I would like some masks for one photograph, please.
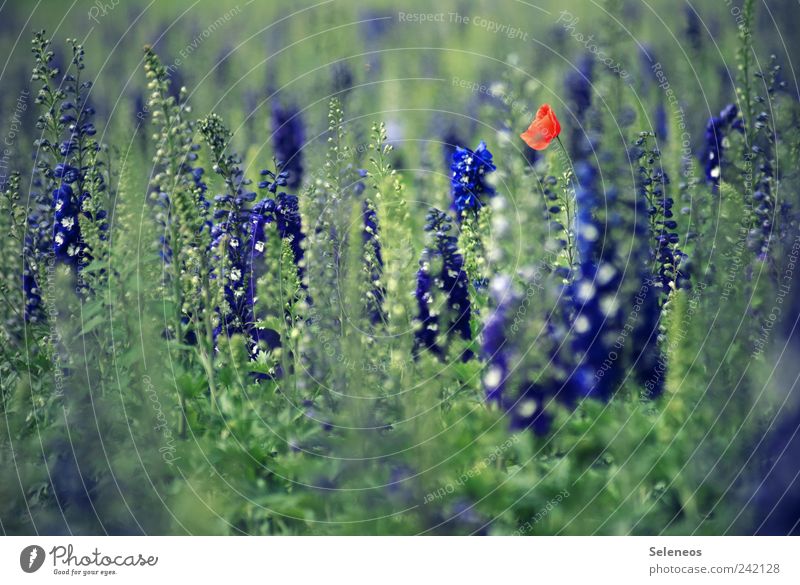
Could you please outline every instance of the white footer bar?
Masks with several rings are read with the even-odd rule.
[[[510,583],[571,583],[580,578],[592,579],[591,583],[800,583],[799,539],[786,537],[252,537],[0,537],[0,584],[46,583],[180,583],[182,579],[192,579],[199,583],[247,583],[369,584],[448,583],[490,585]]]

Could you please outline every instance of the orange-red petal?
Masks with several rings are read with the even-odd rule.
[[[528,146],[535,150],[543,150],[548,146],[550,141],[546,137],[536,126],[534,121],[527,131],[520,135],[520,136]]]
[[[560,134],[561,128],[560,124],[555,114],[548,104],[543,104],[538,110],[534,119],[529,127],[520,137],[532,148],[536,150],[544,150],[550,143],[550,142]]]

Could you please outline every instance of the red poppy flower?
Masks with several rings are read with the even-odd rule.
[[[544,150],[550,143],[550,142],[560,134],[561,128],[560,124],[555,114],[548,104],[543,104],[538,110],[535,118],[525,132],[520,135],[527,145],[536,150]]]

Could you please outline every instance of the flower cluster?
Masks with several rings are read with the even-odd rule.
[[[438,356],[443,352],[437,343],[439,327],[437,314],[432,308],[434,302],[433,291],[433,278],[430,271],[430,253],[425,249],[420,260],[420,267],[417,273],[415,295],[418,309],[417,320],[417,329],[415,333],[415,355],[418,355],[421,349],[428,349]]]
[[[797,461],[800,456],[800,435],[797,431],[800,426],[800,413],[795,410],[776,420],[776,427],[768,429],[753,448],[760,460],[771,462],[765,475],[752,482],[753,493],[750,500],[756,517],[754,524],[757,525],[756,534],[777,536],[798,535],[798,511],[800,507],[800,494],[793,488],[797,480]]]
[[[492,154],[482,140],[474,151],[468,148],[457,147],[454,154],[451,167],[452,173],[451,179],[452,195],[452,208],[456,213],[459,222],[467,212],[477,212],[485,203],[485,198],[492,197],[495,193],[494,188],[486,182],[486,176],[496,170]]]
[[[412,318],[409,309],[410,295],[387,294],[387,290],[397,290],[410,279],[414,255],[413,247],[405,244],[412,241],[412,226],[413,222],[401,177],[393,167],[391,160],[393,147],[389,142],[385,123],[376,123],[372,125],[371,142],[370,171],[361,171],[369,187],[364,196],[375,215],[369,213],[364,217],[365,239],[369,233],[370,246],[365,246],[365,253],[369,255],[368,269],[369,273],[368,294],[372,293],[380,304],[382,324],[389,335],[398,335],[409,327]],[[389,246],[383,248],[383,242],[390,242]]]
[[[355,77],[351,66],[345,60],[339,60],[332,64],[330,68],[332,77],[333,93],[339,96],[343,100],[347,97],[355,82]]]
[[[305,267],[305,235],[303,231],[298,196],[279,191],[279,187],[288,186],[289,176],[276,161],[276,172],[266,169],[262,170],[260,174],[262,178],[257,187],[264,189],[276,196],[272,199],[265,199],[253,208],[271,213],[275,221],[279,237],[288,244],[301,289],[307,290],[307,284],[304,279]]]
[[[707,123],[705,133],[705,144],[701,156],[707,180],[714,185],[719,184],[724,162],[725,138],[732,129],[743,133],[744,128],[742,119],[735,104],[729,104],[720,112],[719,116],[712,116]]]
[[[703,42],[703,24],[695,8],[688,4],[684,6],[685,25],[684,30],[685,36],[692,50],[696,52],[702,48]]]
[[[774,190],[776,179],[775,140],[776,134],[773,124],[773,116],[767,110],[772,108],[766,109],[754,114],[752,124],[753,128],[748,131],[748,139],[752,142],[748,156],[755,171],[754,190],[752,194],[752,225],[748,238],[748,244],[755,252],[759,260],[763,261],[767,259],[772,242],[779,236],[777,232],[787,227],[776,221],[776,207],[780,207],[781,216],[787,215],[789,203],[783,202],[781,206],[776,206],[776,194]],[[756,96],[756,102],[762,104],[772,102],[775,92],[786,83],[780,81],[781,66],[777,64],[775,55],[772,55],[770,65],[765,72],[756,73],[756,77],[763,79],[768,97]]]
[[[299,109],[293,106],[282,107],[277,101],[273,106],[271,114],[272,126],[272,139],[275,156],[281,169],[287,173],[287,188],[295,190],[301,185],[303,176],[303,150],[306,138],[305,133],[305,127]]]
[[[259,350],[259,342],[263,336],[256,326],[255,308],[257,279],[262,272],[262,260],[267,245],[265,227],[274,220],[275,202],[269,198],[249,207],[256,199],[256,193],[248,189],[252,181],[244,176],[239,155],[227,151],[231,135],[217,114],[212,114],[200,122],[200,131],[208,144],[215,161],[214,170],[224,179],[227,191],[214,197],[213,226],[211,232],[211,247],[214,252],[215,268],[213,278],[221,283],[223,293],[219,309],[221,318],[215,329],[215,336],[224,331],[225,335],[244,334],[250,341],[250,351],[256,355]],[[266,187],[272,191],[273,183],[269,181]],[[284,176],[274,182],[284,183]]]
[[[545,206],[545,218],[549,219],[549,239],[547,247],[558,253],[558,261],[554,267],[557,272],[564,278],[568,278],[575,260],[574,245],[574,197],[571,177],[570,173],[565,173],[562,183],[554,176],[550,175],[538,177],[539,187],[544,198]]]
[[[95,112],[88,99],[93,83],[82,79],[85,49],[75,39],[68,39],[72,53],[70,65],[57,90],[50,87],[50,81],[61,73],[53,64],[54,54],[50,48],[50,41],[44,37],[44,30],[35,34],[33,47],[36,63],[33,72],[33,79],[42,82],[36,100],[43,112],[37,121],[37,127],[43,130],[43,136],[37,143],[44,153],[38,165],[40,172],[39,184],[42,188],[51,192],[51,207],[53,211],[52,232],[52,250],[57,261],[72,268],[76,274],[92,260],[92,247],[81,234],[81,222],[92,223],[98,242],[106,239],[106,213],[96,200],[105,193],[105,183],[102,173],[102,163],[96,158],[100,147],[94,138],[96,130],[92,120]]]
[[[181,242],[188,235],[185,231],[188,223],[184,216],[195,213],[204,220],[198,223],[192,222],[195,232],[208,228],[210,222],[208,218],[210,203],[205,196],[207,187],[203,180],[205,170],[201,167],[195,167],[190,164],[198,158],[196,153],[200,148],[199,144],[190,144],[184,160],[174,169],[179,182],[171,189],[164,185],[163,190],[158,181],[164,176],[158,172],[152,183],[154,190],[152,196],[155,205],[160,208],[155,217],[156,222],[161,229],[159,254],[165,264],[173,263],[173,248],[181,248]],[[181,261],[178,265],[173,272],[179,272]],[[179,273],[172,276],[179,279]]]
[[[297,196],[281,192],[275,199],[275,216],[277,224],[278,233],[281,238],[289,242],[292,252],[298,276],[301,281],[301,286],[306,287],[303,277],[304,273],[304,244],[305,236],[302,230],[302,223]]]
[[[149,45],[145,48],[144,67],[150,92],[146,105],[150,112],[157,148],[153,158],[154,170],[150,185],[155,220],[161,231],[159,238],[159,253],[164,263],[163,269],[165,293],[173,299],[175,310],[169,320],[169,327],[165,333],[168,338],[183,339],[186,343],[194,345],[200,334],[207,355],[211,355],[214,344],[213,327],[216,317],[210,284],[211,274],[210,242],[211,236],[211,205],[206,196],[207,187],[203,180],[204,169],[195,165],[201,145],[194,143],[195,125],[189,118],[190,107],[186,101],[187,96],[186,87],[174,88],[175,80]]]
[[[45,277],[43,270],[47,258],[53,255],[52,203],[44,207],[40,201],[39,193],[42,186],[44,177],[42,173],[36,173],[33,177],[31,194],[32,204],[28,211],[26,226],[23,241],[23,259],[24,264],[23,285],[26,306],[25,317],[26,322],[35,322],[43,320],[45,316],[42,309],[41,286]]]
[[[593,77],[594,59],[587,55],[583,55],[578,61],[575,68],[567,73],[565,77],[564,85],[566,92],[566,98],[576,119],[580,122],[584,120],[586,113],[591,106],[593,91],[592,83]],[[581,128],[575,128],[576,132],[581,131]]]
[[[275,172],[268,169],[261,171],[262,180],[258,186],[269,194],[256,202],[257,194],[247,188],[252,182],[244,176],[239,155],[227,152],[231,135],[218,116],[211,114],[200,123],[200,130],[207,142],[216,161],[214,169],[225,181],[227,192],[214,197],[214,208],[211,246],[216,266],[212,277],[221,282],[223,294],[218,308],[221,318],[215,330],[215,336],[223,332],[227,335],[242,334],[248,339],[251,355],[256,358],[261,350],[280,347],[280,334],[259,324],[263,317],[258,309],[258,281],[267,272],[268,226],[275,223],[278,236],[291,248],[298,275],[302,274],[304,251],[304,237],[297,196],[278,191],[287,184],[287,173],[279,169]]]
[[[21,271],[22,277],[22,287],[25,304],[23,314],[14,306],[13,310],[14,316],[13,323],[19,325],[23,323],[35,323],[44,317],[41,292],[38,287],[36,275],[31,264],[32,259],[29,251],[32,246],[29,224],[30,216],[30,209],[21,204],[21,188],[20,173],[15,171],[0,185],[0,230],[15,247],[24,251],[21,259],[15,254],[6,254],[0,258],[0,295],[7,300],[10,290],[8,285],[18,279]],[[11,334],[11,321],[8,321],[0,341],[5,338],[5,334]]]
[[[487,400],[492,401],[499,401],[505,389],[510,367],[510,343],[506,331],[510,315],[518,296],[512,288],[510,279],[504,275],[499,275],[493,279],[490,285],[490,293],[495,307],[485,322],[482,330],[481,357],[486,361],[488,368],[487,373],[484,378]]]
[[[77,270],[83,265],[83,245],[80,236],[80,227],[79,222],[80,208],[72,188],[67,184],[63,184],[53,192],[54,226],[53,249],[56,260]]]
[[[511,323],[512,317],[518,311],[522,297],[514,288],[508,276],[501,275],[494,278],[490,285],[490,295],[495,307],[485,322],[482,334],[481,356],[488,366],[483,379],[487,401],[497,403],[510,418],[511,428],[516,430],[530,428],[537,434],[547,433],[552,419],[544,410],[545,402],[549,395],[544,384],[531,381],[520,366],[517,354],[518,347],[514,338],[509,336],[509,329],[516,334],[517,327]],[[511,379],[515,371],[523,382],[511,384]]]
[[[616,252],[614,244],[606,235],[607,224],[597,217],[598,210],[614,199],[614,193],[606,193],[606,201],[602,201],[597,183],[597,170],[586,161],[577,162],[575,172],[579,183],[576,191],[577,217],[576,243],[579,255],[579,264],[573,281],[567,286],[566,295],[569,301],[571,330],[570,348],[576,358],[570,381],[561,397],[568,402],[584,397],[609,398],[614,389],[615,377],[608,374],[598,375],[602,365],[612,350],[613,334],[619,329],[621,315],[619,293],[621,272],[616,265]]]
[[[637,190],[640,200],[646,203],[649,220],[649,229],[653,244],[651,255],[654,266],[653,284],[667,294],[672,290],[688,286],[688,276],[682,265],[687,257],[678,247],[679,235],[676,231],[678,227],[673,211],[674,199],[668,196],[667,189],[670,180],[660,164],[660,151],[654,146],[650,146],[649,140],[654,138],[653,133],[643,132],[635,142],[631,157],[638,161],[639,165],[637,180]]]
[[[375,208],[371,201],[365,198],[362,204],[364,263],[368,273],[370,284],[366,297],[367,311],[372,324],[384,322],[386,317],[383,305],[386,291],[381,283],[383,264],[377,213]]]
[[[427,349],[438,356],[443,357],[447,346],[456,333],[462,340],[469,341],[472,337],[470,325],[471,308],[469,296],[467,275],[464,270],[463,259],[457,248],[457,238],[449,233],[452,228],[452,222],[447,214],[433,207],[428,214],[425,230],[431,234],[432,244],[424,250],[417,275],[417,285],[415,293],[418,308],[417,325],[415,336],[414,354],[418,355],[422,349]],[[443,306],[437,306],[436,299],[437,292],[445,296],[446,300]],[[462,354],[462,359],[467,360],[473,355],[469,349]]]
[[[253,205],[249,212],[245,214],[246,220],[242,221],[241,240],[244,254],[238,257],[241,262],[242,278],[246,280],[245,304],[240,310],[240,314],[246,332],[250,338],[252,355],[256,355],[262,348],[274,348],[280,346],[280,337],[278,332],[268,328],[262,327],[257,324],[263,316],[257,311],[258,289],[258,281],[267,271],[266,261],[267,227],[276,221],[276,202],[271,199],[264,199]]]
[[[23,268],[23,278],[22,282],[25,301],[24,317],[26,322],[33,323],[39,321],[42,315],[42,301],[41,292],[38,286],[36,277],[29,263],[26,261]]]
[[[666,304],[673,289],[663,287],[663,278],[667,276],[658,262],[658,250],[662,243],[657,228],[663,228],[664,215],[658,212],[659,206],[651,204],[650,189],[654,182],[664,188],[666,178],[661,169],[654,170],[655,159],[650,164],[650,158],[638,157],[645,150],[646,136],[640,136],[642,143],[634,148],[631,158],[642,163],[638,176],[638,188],[632,203],[633,218],[629,224],[634,236],[634,248],[630,253],[631,281],[637,285],[637,289],[631,292],[632,298],[626,303],[626,320],[618,339],[621,343],[616,344],[622,346],[630,334],[630,342],[633,378],[644,387],[643,396],[653,399],[662,393],[664,382],[663,366],[665,357],[661,348],[662,309]],[[646,177],[650,179],[649,185],[644,185]],[[650,155],[655,158],[657,152]]]

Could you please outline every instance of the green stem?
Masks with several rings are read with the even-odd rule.
[[[559,136],[556,136],[556,140],[559,145],[565,161],[567,161],[569,168],[565,173],[567,176],[564,187],[564,206],[567,223],[566,227],[567,233],[567,254],[570,270],[573,266],[575,261],[574,245],[573,204],[577,205],[573,200],[572,176],[574,178],[574,166],[568,153]]]
[[[213,360],[214,350],[214,340],[213,327],[211,319],[211,309],[212,303],[210,291],[210,278],[208,278],[208,272],[206,272],[206,282],[204,288],[205,305],[204,310],[204,322],[206,333],[208,352],[206,356],[200,356],[206,370],[208,380],[210,395],[211,406],[214,407],[216,396],[216,389]]]
[[[9,298],[6,293],[5,287],[0,287],[0,293],[2,293],[3,297],[7,304],[15,313],[19,319],[22,319],[23,317],[17,307],[18,302],[14,304]]]

